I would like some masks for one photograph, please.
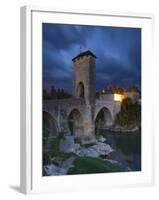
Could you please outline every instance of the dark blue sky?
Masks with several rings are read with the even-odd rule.
[[[96,89],[100,90],[108,84],[115,84],[126,87],[130,85],[135,85],[141,88],[141,29],[137,28],[104,27],[102,26],[92,26],[74,25],[54,24],[44,23],[43,26],[43,84],[44,88],[49,88],[52,84],[57,88],[64,88],[66,91],[71,93],[72,89],[72,65],[73,67],[72,58],[74,57],[82,51],[90,50],[97,56],[96,65]]]

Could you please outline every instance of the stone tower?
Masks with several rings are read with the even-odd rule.
[[[83,52],[78,55],[72,59],[73,63],[73,96],[77,98],[84,98],[87,105],[93,105],[95,104],[96,90],[96,57],[90,50]]]

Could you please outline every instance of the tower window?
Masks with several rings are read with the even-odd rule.
[[[81,81],[78,85],[77,90],[78,97],[83,98],[84,98],[84,85]]]

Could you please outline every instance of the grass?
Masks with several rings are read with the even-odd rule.
[[[112,164],[111,162],[102,160],[103,159],[88,157],[83,157],[76,159],[74,162],[74,167],[70,168],[68,172],[68,174],[83,174],[100,173],[117,172],[121,172],[126,171],[125,168],[122,167],[116,164]]]

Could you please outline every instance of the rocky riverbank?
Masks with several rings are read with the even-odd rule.
[[[43,168],[43,174],[48,176],[55,175],[64,175],[70,173],[68,174],[75,172],[75,175],[79,170],[80,172],[79,166],[81,166],[80,161],[83,162],[83,158],[88,165],[90,165],[90,163],[94,163],[94,167],[92,164],[92,173],[96,170],[93,168],[97,168],[96,164],[101,164],[102,168],[101,170],[105,170],[105,172],[109,172],[111,169],[121,171],[121,167],[123,171],[128,170],[130,169],[126,168],[122,168],[122,164],[118,161],[111,159],[114,158],[110,155],[115,151],[109,144],[108,145],[106,140],[107,139],[102,136],[99,137],[98,140],[94,140],[92,144],[86,144],[76,143],[74,137],[72,136],[66,136],[59,140],[59,151],[56,156],[55,154],[53,157],[49,157],[50,162],[44,165]],[[63,160],[60,156],[61,154],[64,158]],[[88,173],[88,168],[85,172]],[[91,172],[91,168],[89,168],[90,173]],[[76,167],[76,163],[78,163],[77,165]],[[108,167],[109,165],[109,169],[108,171]],[[100,169],[99,172],[100,174]],[[84,168],[83,171],[84,172]]]

